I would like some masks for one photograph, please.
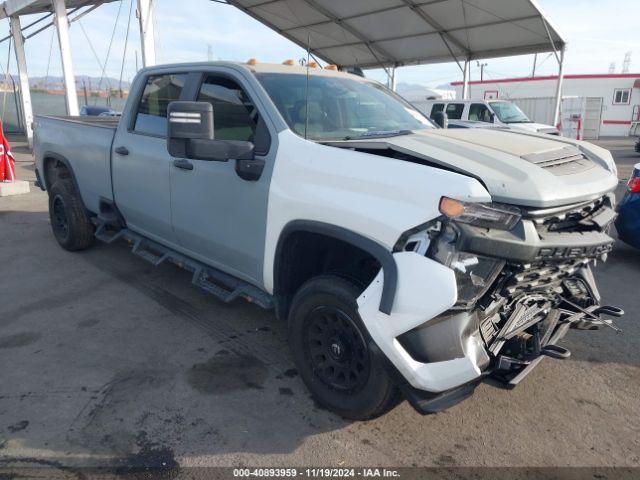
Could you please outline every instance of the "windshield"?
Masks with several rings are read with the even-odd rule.
[[[308,79],[308,105],[306,104],[307,94],[307,75],[297,74],[257,73],[257,77],[292,130],[301,135],[311,139],[320,141],[335,140],[347,140],[363,137],[382,137],[406,134],[412,131],[435,127],[429,120],[400,97],[379,84],[342,77],[310,75]],[[308,122],[304,121],[308,113]]]
[[[490,104],[499,120],[504,123],[531,123],[531,121],[515,104],[508,102],[491,102]]]

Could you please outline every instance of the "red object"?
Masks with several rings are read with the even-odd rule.
[[[640,193],[640,177],[639,177],[634,176],[629,179],[628,186],[629,191],[633,193]]]
[[[0,181],[16,181],[15,170],[15,159],[12,154],[10,145],[4,134],[1,120],[0,123]]]
[[[528,82],[534,81],[557,80],[559,76],[555,75],[550,76],[532,77],[498,79],[494,80],[470,81],[469,84],[472,85],[484,84],[501,83]],[[624,78],[630,78],[639,77],[640,73],[630,73],[624,74],[620,73],[618,74],[572,74],[564,75],[564,79],[601,79]],[[464,82],[457,81],[455,82],[451,82],[451,85],[456,86],[462,85]]]
[[[631,125],[632,122],[629,120],[603,120],[603,122],[602,123],[606,125]]]

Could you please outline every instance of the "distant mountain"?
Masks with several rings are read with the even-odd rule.
[[[100,77],[95,77],[83,75],[76,76],[76,86],[78,90],[81,90],[85,85],[88,90],[105,90],[108,88],[115,89],[119,88],[119,80],[111,77],[105,77],[100,82]],[[64,77],[50,76],[48,77],[29,77],[29,83],[31,88],[54,90],[64,90]],[[130,82],[122,81],[122,90],[129,90]]]

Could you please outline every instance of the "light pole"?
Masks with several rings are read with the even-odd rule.
[[[483,81],[484,79],[484,69],[487,65],[488,67],[488,63],[480,63],[478,60],[477,65],[480,69],[480,80]]]

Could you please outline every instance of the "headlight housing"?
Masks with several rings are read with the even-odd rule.
[[[480,203],[464,202],[446,197],[442,197],[440,203],[439,208],[440,212],[448,218],[457,222],[467,224],[478,227],[505,230],[512,230],[521,218],[521,213],[519,209],[510,206],[493,203]]]
[[[465,252],[460,252],[456,248],[457,233],[452,226],[447,226],[431,244],[427,256],[432,259],[453,270],[455,275],[458,292],[458,300],[454,308],[461,309],[467,309],[477,302],[490,288],[505,265],[505,261],[500,259],[492,258]]]

